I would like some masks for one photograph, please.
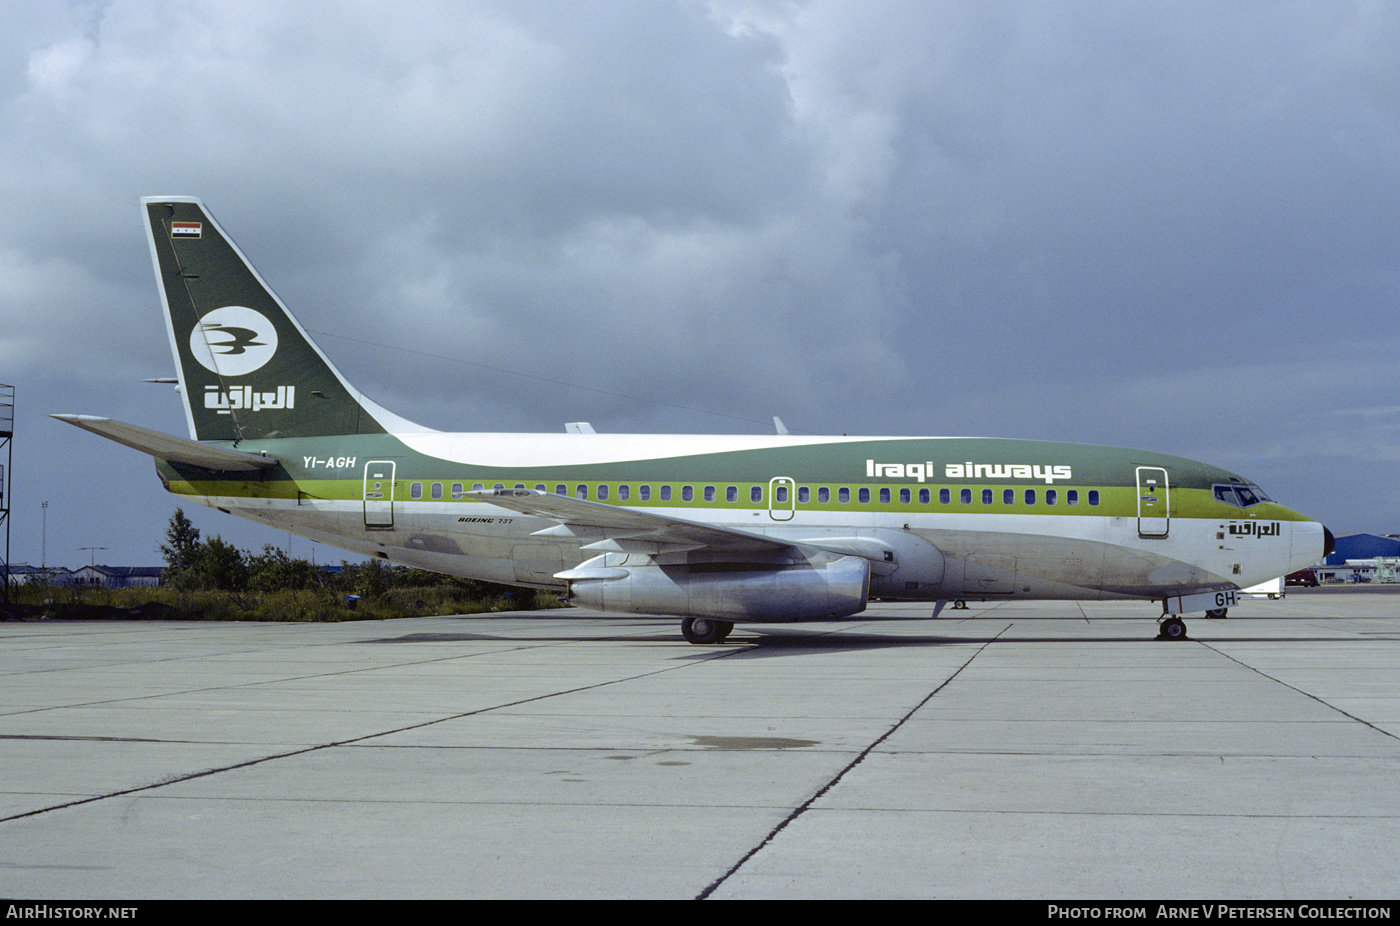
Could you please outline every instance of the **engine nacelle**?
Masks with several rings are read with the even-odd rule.
[[[648,557],[631,554],[603,554],[557,576],[568,580],[569,602],[596,610],[706,617],[733,622],[785,622],[833,619],[858,613],[866,607],[870,578],[870,564],[861,557],[831,554],[799,562],[775,563],[729,562],[658,564]]]

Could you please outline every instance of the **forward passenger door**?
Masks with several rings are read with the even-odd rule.
[[[1138,496],[1138,533],[1141,538],[1163,538],[1168,536],[1170,524],[1169,510],[1170,506],[1168,472],[1163,467],[1137,466],[1136,473]]]

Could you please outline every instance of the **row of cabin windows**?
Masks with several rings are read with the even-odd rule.
[[[1030,488],[1021,490],[1024,505],[1035,506],[1041,498],[1046,506],[1057,506],[1061,500],[1061,490],[1053,488],[1041,490]],[[775,487],[773,503],[782,505],[789,503],[789,486],[779,484]],[[1018,489],[1006,488],[1001,491],[1001,503],[1006,506],[1017,505]],[[795,498],[798,504],[809,504],[813,495],[809,486],[798,486]],[[1063,491],[1063,501],[1068,506],[1080,505],[1080,492],[1076,488]],[[717,500],[717,487],[707,484],[700,489],[703,502],[712,503]],[[756,485],[749,489],[749,502],[757,504],[764,502],[764,486]],[[631,500],[632,486],[620,483],[616,488],[616,501]],[[652,486],[644,484],[637,487],[637,500],[644,503],[652,500]],[[680,502],[695,501],[695,487],[682,484],[679,495]],[[831,488],[823,486],[816,489],[817,504],[828,504],[831,500]],[[725,503],[739,502],[740,489],[732,485],[724,489]],[[852,489],[843,486],[836,489],[837,503],[850,504]],[[673,486],[660,485],[657,499],[662,502],[673,501]],[[981,504],[995,504],[996,490],[984,487],[980,492]],[[869,504],[873,491],[866,486],[855,490],[858,503]],[[974,499],[974,489],[962,488],[958,492],[961,505],[971,505]],[[899,504],[912,504],[914,496],[911,488],[900,488],[898,492]],[[414,481],[410,486],[410,497],[416,500],[423,498],[424,483]],[[952,504],[952,488],[940,488],[937,501],[942,505]],[[440,500],[444,495],[444,484],[435,482],[430,484],[431,499]],[[609,484],[596,485],[596,499],[608,501],[611,491]],[[572,492],[576,498],[589,499],[590,486],[578,483]],[[925,505],[932,504],[932,489],[918,489],[918,502]],[[891,488],[882,488],[878,490],[879,503],[893,503]],[[1099,490],[1087,490],[1087,504],[1094,507],[1100,504]],[[451,492],[453,499],[461,499],[465,493],[463,483],[452,483]],[[568,484],[556,484],[554,494],[566,496],[570,494]],[[479,491],[485,488],[482,483],[474,483],[471,491]],[[544,483],[534,486],[537,491],[550,491]],[[495,483],[494,489],[505,489],[504,483]],[[522,482],[514,488],[527,488]]]

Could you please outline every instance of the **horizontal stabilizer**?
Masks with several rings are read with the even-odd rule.
[[[273,468],[279,464],[277,459],[263,455],[244,452],[189,440],[142,427],[102,417],[66,414],[56,414],[51,416],[162,460],[196,466],[213,471],[253,471]]]

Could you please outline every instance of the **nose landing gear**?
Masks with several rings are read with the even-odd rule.
[[[1187,639],[1185,622],[1178,616],[1167,616],[1159,621],[1159,634],[1157,639],[1168,640],[1183,640]]]
[[[1180,614],[1195,611],[1203,611],[1206,618],[1222,619],[1227,616],[1228,608],[1239,602],[1239,589],[1226,589],[1186,596],[1179,596],[1162,599],[1163,612],[1159,620],[1159,634],[1157,639],[1174,640],[1183,640],[1187,638],[1185,624]]]

